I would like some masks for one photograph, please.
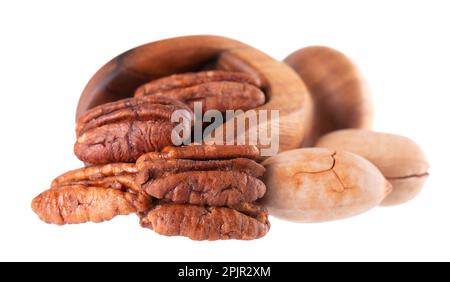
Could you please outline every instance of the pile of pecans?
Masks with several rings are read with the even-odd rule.
[[[202,101],[203,111],[214,109],[223,112],[236,109],[249,110],[265,103],[265,95],[259,88],[261,84],[258,77],[243,73],[224,71],[205,71],[195,73],[179,74],[152,81],[138,88],[134,97],[120,100],[98,106],[88,111],[78,119],[76,129],[77,139],[74,149],[76,156],[89,166],[62,174],[52,182],[51,187],[32,200],[32,208],[44,222],[60,225],[111,220],[114,216],[135,213],[140,217],[141,225],[167,236],[181,235],[196,240],[240,239],[247,240],[263,237],[270,228],[267,210],[256,203],[266,192],[265,184],[259,179],[264,175],[265,168],[255,161],[260,155],[256,146],[230,146],[224,145],[212,146],[195,144],[172,148],[171,133],[175,125],[171,121],[172,112],[184,109],[185,119],[193,119],[193,102]]]
[[[103,68],[95,78],[89,92],[90,97],[79,112],[84,114],[77,119],[75,153],[87,166],[61,175],[54,180],[49,189],[32,200],[32,208],[44,222],[57,224],[107,221],[118,215],[137,213],[141,226],[167,236],[185,236],[194,240],[255,239],[264,236],[270,228],[266,207],[272,216],[295,222],[317,222],[341,219],[360,214],[380,205],[387,206],[402,204],[414,198],[421,190],[428,176],[429,165],[426,156],[418,144],[403,136],[371,131],[373,111],[365,81],[355,65],[345,55],[329,47],[314,46],[300,49],[284,59],[288,69],[253,50],[249,52],[244,45],[236,49],[237,58],[226,52],[212,65],[202,66],[241,70],[261,74],[269,98],[267,103],[259,77],[248,73],[216,70],[177,74],[157,79],[136,87],[147,73],[160,74],[160,64],[153,65],[148,56],[144,61],[151,66],[148,70],[139,58],[149,51],[143,46],[117,57]],[[281,152],[258,163],[260,153],[258,147],[245,145],[212,145],[196,144],[196,138],[188,140],[190,145],[176,147],[171,137],[176,126],[172,121],[173,113],[180,111],[189,128],[198,121],[196,103],[200,101],[202,114],[209,110],[224,113],[229,110],[283,110],[279,123]],[[135,96],[97,106],[84,113],[86,105],[96,104],[100,101],[133,93]],[[172,64],[173,60],[166,57],[164,62]],[[102,84],[102,91],[96,91],[98,84]],[[152,49],[162,45],[149,45]]]

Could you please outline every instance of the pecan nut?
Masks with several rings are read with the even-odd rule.
[[[140,191],[134,180],[134,175],[136,171],[134,165],[117,163],[100,166],[87,167],[68,172],[56,178],[52,183],[51,188],[43,192],[32,200],[32,210],[37,213],[40,219],[46,222],[60,225],[82,223],[89,221],[98,222],[109,220],[118,215],[126,215],[132,213],[140,213],[150,209],[150,198],[145,194]]]
[[[179,101],[170,98],[159,96],[145,96],[147,97],[130,98],[102,105],[92,109],[79,118],[77,125],[77,140],[74,147],[75,153],[80,160],[90,163],[129,162],[133,162],[143,153],[160,150],[164,147],[172,144],[171,139],[171,133],[175,125],[170,119],[173,112],[177,110],[184,110],[186,120],[192,120],[193,114],[188,107]]]
[[[221,112],[238,109],[247,110],[255,108],[265,103],[265,95],[260,89],[261,84],[258,77],[243,73],[222,71],[204,71],[206,72],[191,73],[174,75],[149,82],[138,88],[135,93],[135,97],[150,95],[161,95],[165,97],[170,97],[184,102],[193,110],[195,102],[202,102],[202,107],[204,111],[213,109]]]
[[[142,161],[138,160],[139,172],[135,180],[147,194],[160,199],[169,200],[175,203],[187,203],[199,205],[222,206],[229,206],[245,202],[252,202],[260,198],[265,194],[266,188],[263,182],[258,178],[262,176],[265,170],[263,166],[250,159],[244,158],[238,158],[222,160],[215,160],[214,156],[223,151],[221,146],[205,146],[193,145],[184,147],[173,147],[163,150],[162,156],[171,156],[171,159],[158,159],[161,157],[155,157],[156,153],[152,153],[150,160]],[[241,146],[234,149],[237,155],[243,155],[257,149],[250,146]],[[232,146],[225,146],[224,150],[228,149],[230,152]],[[196,160],[188,159],[192,155]],[[145,155],[140,158],[149,158]]]
[[[252,75],[240,72],[225,71],[217,70],[213,70],[209,71],[195,72],[172,75],[151,81],[139,87],[135,92],[135,97],[155,94],[159,92],[188,87],[209,82],[225,81],[251,84],[259,88],[261,87],[261,82],[257,76]]]
[[[141,216],[140,222],[143,227],[151,229],[160,234],[168,236],[186,236],[193,240],[224,240],[229,239],[250,240],[262,237],[269,231],[270,227],[267,211],[263,208],[252,204],[248,204],[241,205],[235,209],[224,207],[214,207],[168,203],[159,205],[152,209],[145,215]]]
[[[256,146],[238,145],[205,145],[191,144],[193,145],[179,147],[167,146],[160,152],[150,152],[143,155],[135,162],[138,169],[139,169],[141,165],[147,161],[162,159],[189,159],[193,160],[216,159],[249,158],[247,159],[257,160],[260,155],[260,151]]]

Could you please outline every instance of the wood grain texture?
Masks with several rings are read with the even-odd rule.
[[[372,125],[373,113],[372,105],[370,97],[370,93],[365,80],[356,66],[349,58],[340,52],[331,48],[319,46],[313,46],[300,49],[289,55],[284,61],[295,70],[307,86],[314,103],[313,126],[312,130],[308,135],[303,146],[311,146],[321,135],[335,130],[349,128],[359,128],[370,129]]]
[[[270,109],[279,110],[280,119],[279,126],[280,149],[285,150],[298,147],[302,144],[305,134],[309,129],[311,122],[311,116],[312,104],[305,85],[291,68],[256,49],[243,43],[227,38],[216,36],[187,36],[163,40],[143,45],[130,50],[118,56],[99,69],[97,73],[91,78],[81,95],[77,110],[77,118],[89,109],[95,106],[127,97],[131,97],[136,89],[141,85],[151,80],[177,73],[191,72],[207,68],[225,69],[255,74],[262,80],[262,88],[266,94],[266,103],[255,111]]]

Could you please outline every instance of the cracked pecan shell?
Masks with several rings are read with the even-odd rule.
[[[77,126],[77,140],[74,147],[75,153],[79,159],[88,163],[129,162],[134,162],[143,153],[160,150],[164,147],[172,144],[171,139],[171,133],[176,124],[170,121],[171,114],[177,110],[185,110],[185,119],[191,120],[193,114],[187,106],[176,100],[160,96],[147,96],[149,97],[131,98],[122,100],[102,105],[92,109],[78,119]]]
[[[371,163],[365,159],[352,153],[324,148],[305,148],[294,150],[286,151],[267,159],[262,163],[267,170],[264,176],[264,182],[267,186],[267,194],[263,199],[263,204],[268,208],[272,215],[284,219],[299,222],[317,222],[341,219],[359,214],[377,206],[391,192],[392,187],[377,168]]]
[[[192,73],[169,76],[146,84],[137,89],[135,93],[136,97],[148,95],[170,97],[181,101],[185,103],[193,110],[195,102],[202,102],[203,110],[217,110],[221,112],[238,109],[247,110],[255,108],[265,103],[265,94],[257,87],[260,87],[260,82],[258,78],[249,74],[223,71],[205,71],[207,72]]]
[[[224,240],[229,239],[250,240],[262,237],[269,231],[270,227],[267,211],[263,208],[250,204],[241,205],[235,209],[224,207],[215,207],[168,203],[157,206],[149,211],[146,215],[142,216],[140,222],[142,227],[149,228],[160,234],[168,236],[186,236],[193,240]]]
[[[134,165],[121,163],[112,164],[82,168],[68,172],[56,178],[52,183],[51,188],[43,192],[32,200],[32,210],[37,213],[40,219],[46,222],[60,225],[67,224],[83,223],[88,221],[99,222],[112,219],[115,215],[124,215],[143,212],[150,208],[150,197],[143,193],[134,180],[136,169]]]

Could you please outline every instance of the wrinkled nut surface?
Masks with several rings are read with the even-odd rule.
[[[165,147],[172,144],[171,137],[171,133],[176,124],[171,122],[171,114],[177,110],[184,110],[185,120],[192,120],[193,114],[187,106],[180,102],[170,98],[159,96],[144,96],[146,97],[130,98],[121,100],[96,107],[90,110],[78,119],[77,126],[77,140],[74,147],[75,153],[79,159],[85,162],[93,164],[115,162],[134,162],[141,155],[147,152],[160,150]]]
[[[245,83],[253,85],[259,88],[261,87],[261,80],[255,75],[239,72],[216,70],[211,71],[194,72],[188,73],[172,75],[151,81],[138,88],[135,92],[135,97],[148,95],[170,90],[188,87],[204,83],[224,81],[232,82]]]
[[[400,204],[408,201],[415,197],[421,190],[425,181],[428,176],[428,172],[429,165],[425,154],[417,144],[408,138],[393,134],[381,133],[365,130],[350,129],[346,130],[341,130],[327,134],[320,138],[315,146],[320,147],[327,147],[339,150],[345,150],[360,155],[373,163],[393,186],[393,191],[384,200],[381,204],[386,206]]]
[[[265,103],[265,94],[258,88],[262,85],[257,77],[249,74],[244,73],[221,71],[206,71],[195,73],[179,74],[166,77],[152,81],[138,88],[135,93],[135,97],[150,95],[159,95],[176,99],[185,103],[194,111],[194,102],[202,102],[202,107],[204,111],[209,110],[216,110],[223,112],[236,109],[246,110],[253,109]]]
[[[145,215],[141,217],[141,226],[149,228],[160,234],[168,236],[186,236],[193,240],[224,240],[229,239],[250,240],[262,237],[269,231],[270,227],[267,211],[263,208],[255,205],[246,203],[238,206],[233,209],[226,207],[215,207],[168,203],[159,205],[152,209]]]
[[[372,125],[373,112],[369,89],[365,80],[355,64],[347,57],[338,51],[331,48],[320,46],[314,46],[303,48],[289,55],[284,61],[294,69],[305,83],[310,93],[314,103],[313,127],[306,140],[304,146],[311,146],[321,135],[335,130],[347,128],[359,128],[370,129]]]
[[[140,191],[134,180],[136,169],[134,165],[117,163],[107,165],[82,168],[68,172],[58,177],[53,181],[50,189],[43,192],[32,200],[32,210],[37,213],[40,219],[46,222],[60,225],[65,224],[74,224],[88,222],[86,221],[99,222],[109,220],[118,215],[126,215],[132,213],[144,212],[150,208],[150,198]]]
[[[32,210],[37,213],[40,219],[47,223],[62,225],[65,224],[76,224],[91,221],[96,223],[109,220],[118,215],[127,215],[131,213],[142,212],[149,208],[149,199],[142,194],[138,194],[126,192],[109,188],[82,186],[63,186],[45,191],[32,200]]]
[[[255,160],[259,158],[260,154],[258,147],[250,145],[203,145],[194,144],[180,147],[169,146],[165,147],[161,152],[150,152],[143,155],[135,162],[138,170],[144,162],[152,160],[167,159],[193,159],[191,160],[220,159],[245,158]]]
[[[251,146],[234,146],[232,153],[232,146],[208,146],[193,145],[182,147],[172,147],[164,149],[162,153],[152,153],[143,155],[138,161],[139,172],[136,178],[136,182],[141,185],[141,189],[150,195],[159,199],[171,201],[175,203],[186,203],[199,205],[222,206],[230,206],[245,202],[252,202],[263,196],[266,190],[264,183],[260,180],[265,170],[263,166],[250,159],[240,158],[216,160],[215,156],[222,156],[224,151],[230,151],[228,158],[234,155],[250,155],[258,148]]]
[[[317,222],[341,219],[362,213],[378,205],[391,190],[391,186],[375,166],[363,158],[351,153],[322,148],[310,148],[285,151],[262,162],[266,169],[264,180],[268,190],[263,200],[263,204],[268,208],[271,215],[284,219],[297,222]]]

